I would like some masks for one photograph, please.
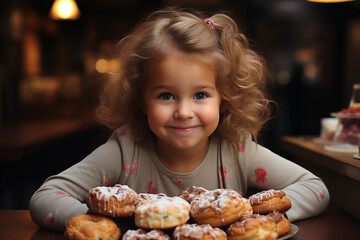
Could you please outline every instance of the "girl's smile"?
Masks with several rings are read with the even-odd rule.
[[[174,127],[170,126],[169,128],[171,128],[175,130],[175,131],[182,132],[190,132],[196,129],[197,127],[198,126],[190,127]]]
[[[175,131],[176,133],[185,135],[186,134],[192,134],[201,126],[186,127],[182,127],[168,126],[169,129]]]

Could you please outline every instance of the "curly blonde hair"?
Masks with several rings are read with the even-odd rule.
[[[197,54],[203,57],[201,61],[212,65],[216,76],[216,86],[221,96],[221,106],[219,126],[214,133],[236,146],[244,142],[250,134],[256,141],[258,133],[266,121],[270,119],[271,112],[269,105],[272,101],[265,95],[266,79],[266,68],[263,59],[250,48],[248,41],[244,34],[240,33],[236,23],[227,14],[216,14],[210,17],[213,22],[214,30],[204,20],[204,14],[200,12],[188,12],[172,8],[168,8],[154,13],[119,42],[119,60],[121,64],[120,68],[114,79],[108,82],[100,98],[100,104],[97,110],[97,115],[100,121],[109,128],[113,129],[128,123],[135,139],[141,140],[145,133],[150,131],[146,118],[141,109],[143,105],[143,91],[146,84],[146,67],[148,61],[161,58],[178,51],[185,53]]]

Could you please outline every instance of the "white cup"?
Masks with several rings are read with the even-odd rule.
[[[337,118],[322,118],[321,121],[321,129],[320,138],[328,140],[333,140],[333,138],[334,136],[339,122]]]

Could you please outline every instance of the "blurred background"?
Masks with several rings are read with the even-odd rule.
[[[107,139],[110,132],[96,122],[94,115],[99,91],[111,71],[119,65],[115,57],[116,44],[139,21],[155,10],[171,5],[194,8],[211,13],[226,12],[236,20],[241,30],[248,36],[251,46],[267,60],[270,73],[268,83],[271,96],[280,105],[275,117],[266,125],[260,136],[260,143],[278,153],[282,153],[279,142],[282,135],[319,135],[321,118],[348,107],[353,84],[360,82],[360,5],[358,1],[339,3],[317,3],[304,0],[133,0],[75,0],[80,14],[73,15],[74,20],[60,20],[50,13],[55,0],[0,0],[0,181],[0,209],[27,209],[30,196],[48,176],[59,172],[79,161]]]

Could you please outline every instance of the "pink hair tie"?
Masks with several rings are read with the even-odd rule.
[[[216,30],[215,29],[214,22],[211,18],[207,18],[203,20],[205,21],[204,22],[209,26],[212,31]]]

